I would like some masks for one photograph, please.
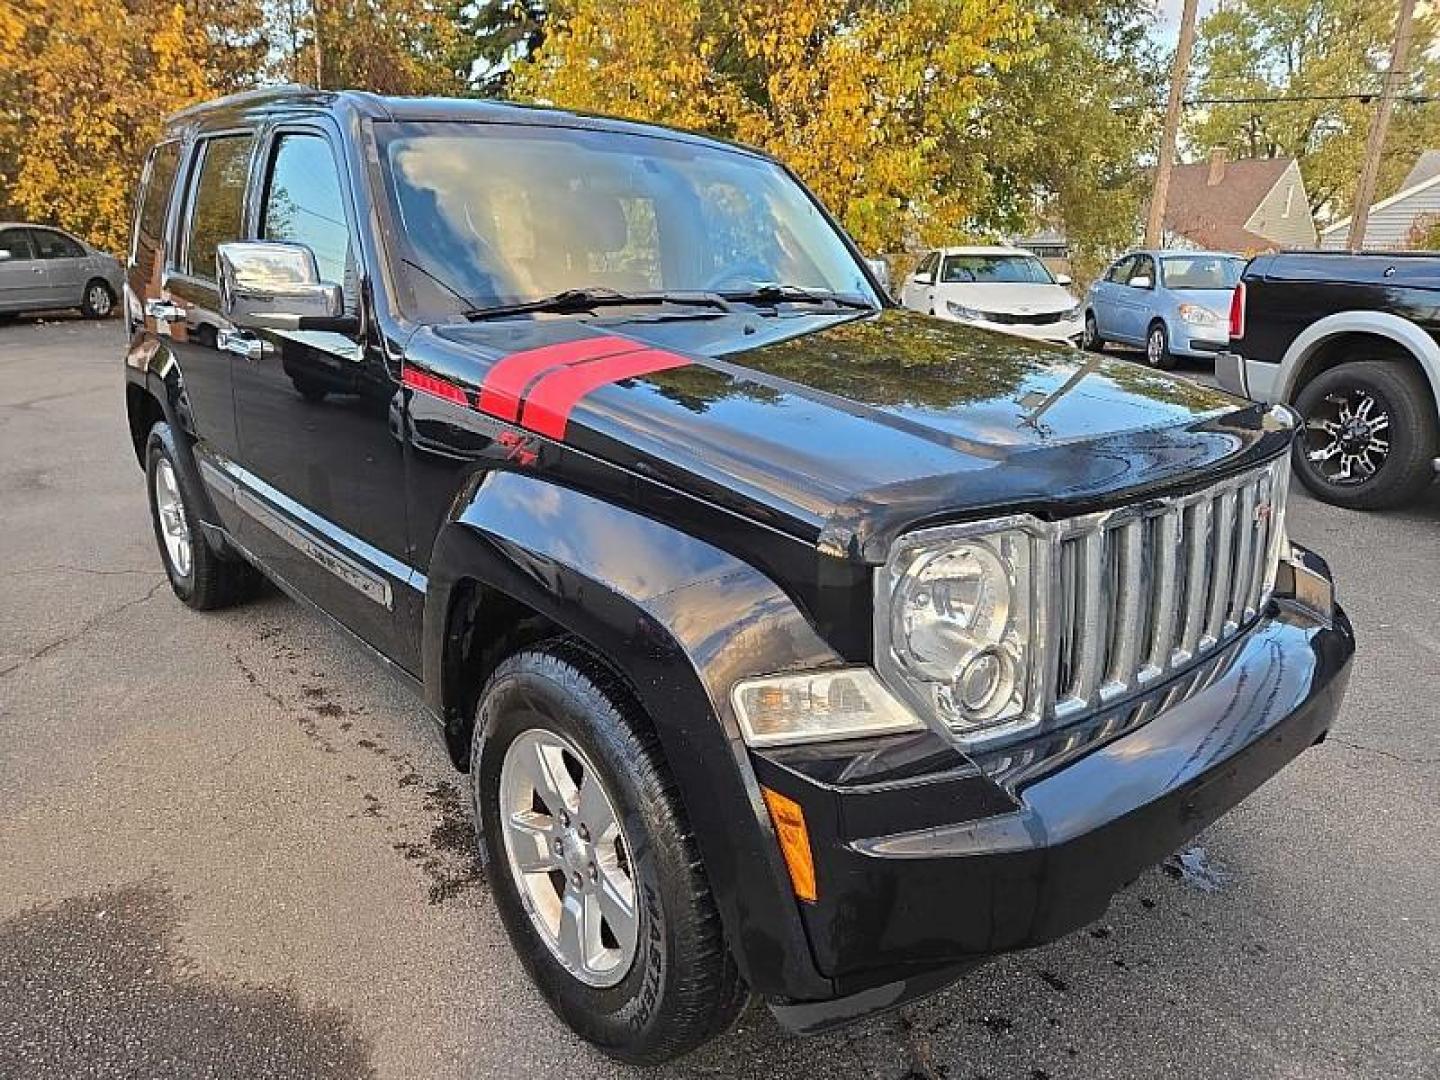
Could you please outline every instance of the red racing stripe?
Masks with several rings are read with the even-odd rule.
[[[563,439],[571,412],[585,395],[604,385],[687,365],[692,362],[683,356],[657,349],[645,348],[639,351],[605,357],[588,363],[561,368],[541,378],[526,398],[520,426],[557,440]]]
[[[638,342],[613,336],[582,339],[525,350],[503,357],[489,370],[482,384],[478,407],[481,411],[506,421],[514,422],[520,417],[522,397],[527,386],[547,371],[583,361],[642,350],[643,346]]]
[[[402,382],[407,387],[466,407],[470,407],[470,399],[464,388],[449,381],[407,365],[402,368]]]

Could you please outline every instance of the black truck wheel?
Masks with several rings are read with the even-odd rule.
[[[248,563],[224,556],[212,548],[202,529],[194,509],[197,500],[182,469],[176,463],[177,451],[172,430],[166,422],[158,422],[152,427],[147,441],[146,475],[153,526],[162,561],[174,593],[182,602],[197,610],[212,610],[233,605],[251,596],[259,575]]]
[[[566,641],[516,654],[497,667],[479,701],[471,757],[472,796],[495,899],[512,944],[549,1005],[573,1030],[611,1056],[631,1063],[654,1064],[682,1055],[728,1028],[749,997],[727,949],[704,869],[653,732],[623,683],[588,652]]]
[[[1320,499],[1346,508],[1371,510],[1394,507],[1414,499],[1434,478],[1434,461],[1440,450],[1435,408],[1429,385],[1421,373],[1409,365],[1381,360],[1368,360],[1341,364],[1323,372],[1303,387],[1294,404],[1305,420],[1293,450],[1294,469],[1306,487]]]

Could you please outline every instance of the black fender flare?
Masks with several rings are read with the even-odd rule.
[[[754,991],[771,997],[816,998],[833,994],[831,981],[818,973],[728,694],[735,680],[749,675],[841,663],[777,585],[734,556],[679,530],[588,495],[517,472],[499,471],[484,475],[462,492],[434,545],[427,582],[422,650],[426,703],[442,719],[453,715],[457,704],[446,700],[446,633],[457,588],[474,582],[518,602],[571,633],[604,658],[626,679],[653,722],[699,846],[736,963]]]
[[[152,336],[137,334],[127,351],[125,365],[127,417],[141,468],[145,468],[143,432],[137,430],[131,387],[156,402],[167,424],[176,432],[176,465],[184,472],[190,491],[197,493],[202,503],[200,510],[201,522],[214,544],[227,544],[221,517],[216,510],[209,488],[203,483],[193,447],[197,436],[180,366],[162,340]]]

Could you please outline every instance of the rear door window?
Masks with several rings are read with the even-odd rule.
[[[85,252],[81,245],[69,236],[46,229],[33,229],[31,233],[38,257],[43,259],[85,258]]]
[[[182,268],[187,275],[206,280],[215,280],[215,258],[219,244],[242,238],[244,201],[254,137],[250,135],[232,135],[208,138],[201,146],[191,195],[187,237]]]

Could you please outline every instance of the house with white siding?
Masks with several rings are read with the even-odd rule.
[[[1206,161],[1173,166],[1163,226],[1165,246],[1202,248],[1251,255],[1281,249],[1315,247],[1316,230],[1299,164],[1292,158],[1229,160],[1224,148],[1216,148]]]
[[[1397,193],[1371,206],[1362,247],[1371,250],[1409,250],[1424,246],[1422,238],[1427,229],[1440,221],[1440,150],[1428,150],[1421,156]],[[1347,246],[1351,221],[1348,217],[1320,231],[1320,246],[1327,249],[1344,250]]]

